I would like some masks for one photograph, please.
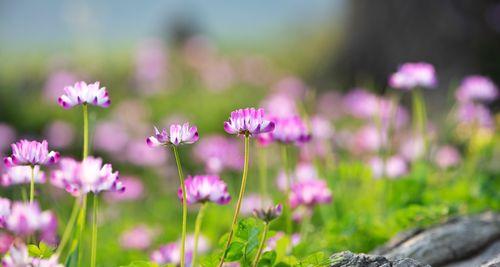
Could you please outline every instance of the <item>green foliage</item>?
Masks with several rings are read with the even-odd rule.
[[[38,246],[37,245],[29,244],[28,246],[28,250],[29,254],[31,257],[40,258],[45,258],[43,259],[49,258],[53,255],[54,251],[54,249],[45,243],[44,242],[40,242]]]

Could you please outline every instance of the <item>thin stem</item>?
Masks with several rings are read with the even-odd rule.
[[[96,265],[96,261],[97,241],[97,230],[98,210],[98,195],[94,193],[93,200],[93,213],[92,230],[91,251],[91,267],[95,267]]]
[[[285,173],[286,178],[285,199],[285,203],[288,203],[291,190],[291,176],[289,168],[288,157],[288,152],[287,145],[283,144],[282,146],[281,144],[281,151],[282,163]],[[285,211],[286,227],[286,232],[291,235],[292,229],[292,219],[291,210],[289,205],[285,205],[286,213]]]
[[[310,225],[311,227],[311,222],[313,210],[311,208],[310,213],[303,217],[303,219],[301,227],[301,235],[300,233],[301,240],[307,242],[307,238],[309,231]]]
[[[78,229],[76,240],[78,247],[78,266],[81,266],[81,262],[83,257],[83,247],[80,241],[81,241],[85,227],[86,218],[87,202],[87,194],[86,194],[82,196],[81,195],[82,206],[79,214],[77,223]]]
[[[260,259],[265,243],[267,236],[267,235],[269,228],[269,222],[265,222],[262,238],[260,242],[260,243],[257,254],[255,258],[254,262],[252,266],[255,267],[256,267]]]
[[[414,123],[414,129],[415,133],[419,135],[423,139],[424,145],[424,153],[426,153],[427,147],[427,136],[426,131],[427,119],[425,103],[422,94],[421,90],[419,88],[415,88],[412,91],[412,108]]]
[[[35,188],[35,181],[34,166],[30,166],[31,171],[30,188],[30,192],[29,203],[32,204],[34,200]]]
[[[82,156],[84,160],[88,155],[89,137],[89,129],[88,112],[88,108],[87,104],[83,104],[82,106],[83,112],[83,130],[84,128],[83,137],[83,154]]]
[[[205,209],[207,205],[206,203],[203,203],[200,208],[197,216],[195,224],[194,241],[194,249],[192,259],[192,266],[196,266],[196,259],[198,250],[198,246],[199,236],[203,219],[204,215]]]
[[[182,168],[178,151],[176,146],[172,146],[175,157],[176,162],[182,191],[182,223],[181,252],[181,256],[180,263],[181,267],[185,267],[185,245],[186,241],[187,221],[187,201],[186,190]]]
[[[72,233],[74,225],[78,215],[80,207],[79,203],[78,198],[76,198],[68,221],[68,222],[63,233],[63,235],[59,244],[57,248],[56,253],[57,255],[61,255],[62,252],[69,239],[71,233]]]
[[[220,262],[218,266],[223,267],[222,266],[227,255],[227,251],[232,240],[234,234],[234,230],[236,226],[239,213],[241,206],[242,201],[245,190],[247,177],[248,173],[249,153],[249,143],[250,139],[249,134],[246,134],[244,144],[245,144],[244,157],[244,164],[242,178],[241,186],[238,199],[233,218],[229,235],[223,251],[223,254]]]

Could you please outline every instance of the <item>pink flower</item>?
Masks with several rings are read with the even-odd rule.
[[[152,230],[144,226],[137,226],[132,229],[125,232],[121,235],[120,239],[120,243],[123,248],[128,249],[146,250],[151,244],[154,232]]]
[[[491,101],[495,100],[498,96],[498,89],[491,79],[483,76],[477,75],[472,75],[464,78],[455,95],[458,101],[463,103],[467,102],[476,101]]]
[[[266,197],[261,196],[258,194],[253,193],[249,194],[243,198],[240,213],[243,215],[251,215],[255,209],[260,209],[262,208],[273,204],[272,200]]]
[[[100,88],[100,83],[96,82],[88,85],[85,82],[81,81],[75,83],[74,86],[66,86],[64,89],[64,94],[59,97],[58,101],[59,105],[66,109],[71,108],[77,105],[82,105],[89,104],[106,108],[110,105],[111,102],[109,98],[108,93],[105,87]]]
[[[376,126],[370,125],[365,125],[357,131],[354,135],[349,138],[350,151],[354,153],[359,154],[367,152],[372,152],[376,151],[382,147],[387,141],[387,137],[385,131],[383,134]]]
[[[53,121],[45,130],[45,135],[53,147],[60,148],[65,148],[71,145],[74,139],[75,132],[71,124],[63,121]]]
[[[456,148],[452,146],[446,145],[447,146],[443,146],[438,149],[435,155],[435,162],[440,168],[445,169],[449,168],[450,167],[458,165],[461,161],[461,157],[459,152]]]
[[[282,93],[276,93],[269,96],[263,101],[262,105],[265,109],[270,117],[276,118],[287,117],[298,113],[297,108],[294,99],[290,96],[286,94]]]
[[[167,160],[168,154],[160,148],[156,148],[152,149],[149,147],[144,145],[143,139],[136,139],[138,140],[129,141],[128,145],[126,148],[125,155],[128,161],[134,165],[143,166],[151,166],[156,167],[164,164]]]
[[[276,206],[271,205],[264,208],[256,209],[254,209],[254,216],[262,220],[267,223],[268,223],[281,216],[283,209],[282,205],[280,204],[274,205]]]
[[[178,124],[174,124],[170,126],[170,131],[167,131],[167,129],[162,129],[161,133],[155,126],[155,135],[151,136],[147,138],[147,143],[150,147],[165,146],[169,145],[178,146],[184,144],[192,144],[196,142],[199,138],[198,132],[196,126],[190,126],[189,123],[184,123],[182,126]]]
[[[46,165],[56,163],[59,159],[59,153],[52,151],[48,152],[48,144],[46,140],[42,141],[41,143],[36,141],[29,141],[23,139],[11,145],[12,149],[12,155],[9,157],[5,157],[4,160],[5,165],[9,167],[15,166],[28,165]]]
[[[49,235],[55,234],[54,230],[57,228],[57,220],[54,213],[47,211],[42,212],[39,207],[38,203],[35,202],[31,204],[20,202],[13,202],[10,213],[6,218],[6,228],[14,234],[25,237],[33,234],[36,232],[40,232],[44,236],[49,237]]]
[[[193,149],[194,157],[203,162],[207,171],[210,173],[219,173],[225,169],[234,170],[239,170],[243,165],[243,157],[239,145],[235,140],[220,136],[211,136],[203,138]]]
[[[399,151],[402,156],[407,160],[410,161],[414,161],[422,157],[424,153],[424,139],[420,136],[413,136],[406,138],[401,145]]]
[[[9,199],[0,197],[0,228],[4,228],[6,225],[6,221],[11,212],[11,202]]]
[[[301,181],[292,185],[289,200],[291,207],[294,208],[299,207],[297,206],[302,205],[313,208],[312,207],[318,204],[323,204],[330,203],[332,198],[332,194],[325,181],[318,179],[310,179]]]
[[[168,63],[168,56],[165,49],[165,44],[160,40],[147,40],[140,45],[136,52],[135,61],[135,78],[142,92],[150,94],[159,92],[165,86]]]
[[[227,191],[227,185],[216,175],[197,175],[193,176],[189,176],[185,181],[187,201],[188,204],[203,203],[208,201],[216,203],[222,205],[229,203],[231,197]],[[181,201],[182,199],[182,188],[179,188],[178,192],[178,196]]]
[[[160,247],[159,249],[152,252],[150,256],[151,261],[155,262],[159,264],[169,264],[178,265],[180,262],[181,255],[180,250],[180,245],[176,242],[172,242]],[[193,254],[188,252],[185,256],[186,258],[186,264],[189,266],[191,259],[192,255]]]
[[[110,153],[120,153],[130,140],[129,136],[127,133],[127,129],[120,123],[113,121],[107,121],[105,122],[101,122],[96,125],[94,140],[94,144],[96,148],[104,151]]]
[[[0,184],[5,187],[13,185],[22,184],[30,184],[31,180],[32,167],[28,166],[16,166],[7,168],[5,173],[0,177]],[[45,183],[45,177],[44,172],[40,171],[40,166],[33,166],[34,170],[34,183]]]
[[[403,157],[395,155],[386,159],[385,163],[381,158],[377,157],[372,158],[369,163],[372,169],[373,177],[378,178],[384,176],[384,175],[390,178],[397,178],[406,174],[408,170],[407,164]]]
[[[301,162],[297,164],[294,172],[289,174],[290,177],[287,177],[285,171],[281,171],[278,175],[277,180],[277,185],[280,190],[285,191],[289,180],[292,184],[294,183],[311,179],[319,179],[318,174],[316,169],[314,165],[308,162]]]
[[[406,63],[400,66],[397,72],[391,75],[389,79],[389,83],[391,87],[398,89],[406,90],[410,90],[416,87],[434,88],[437,82],[436,77],[434,66],[428,63],[422,62],[418,62],[414,63]]]
[[[275,120],[275,128],[272,134],[272,139],[282,143],[289,144],[291,143],[300,144],[307,142],[311,140],[311,135],[308,130],[304,122],[300,118],[299,116],[291,116],[293,117],[281,118]]]
[[[332,126],[329,120],[321,115],[317,115],[311,118],[312,137],[315,139],[327,140],[331,138],[332,138],[334,131]]]
[[[51,182],[55,185],[59,187],[63,186],[68,192],[75,196],[86,194],[90,192],[97,194],[103,191],[119,191],[123,192],[125,188],[119,178],[118,172],[113,172],[111,164],[102,164],[102,160],[100,158],[88,157],[81,162],[78,162],[69,158],[61,159],[60,168],[52,173]]]
[[[347,112],[347,113],[356,118],[362,119],[366,119],[371,118],[375,115],[378,109],[378,99],[376,95],[364,89],[358,88],[352,90],[343,97],[342,102],[343,107]]]
[[[244,109],[239,109],[232,112],[228,121],[224,122],[224,129],[228,134],[255,135],[273,131],[275,127],[274,122],[264,119],[264,110],[262,109],[246,108]]]
[[[471,125],[475,127],[479,126],[488,128],[494,126],[494,121],[492,117],[491,112],[484,105],[468,102],[470,103],[465,103],[459,106],[456,115],[457,118],[461,124]]]
[[[2,260],[2,266],[5,267],[63,267],[64,265],[58,263],[58,256],[55,254],[51,256],[51,257],[47,259],[37,258],[33,258],[29,256],[28,248],[24,244],[20,243],[13,243],[9,250],[9,252]]]
[[[106,200],[111,201],[133,201],[141,199],[144,195],[144,186],[141,180],[137,178],[131,177],[125,177],[120,179],[122,183],[126,190],[122,192],[120,191],[115,191],[107,192],[105,195]]]
[[[14,236],[4,232],[0,232],[0,254],[5,254],[9,249],[14,241]]]

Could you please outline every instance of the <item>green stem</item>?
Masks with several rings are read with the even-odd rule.
[[[88,108],[87,104],[83,104],[82,108],[83,110],[83,122],[84,126],[83,141],[83,159],[85,159],[88,155],[89,131],[88,112]]]
[[[94,193],[93,200],[93,212],[92,229],[91,250],[91,267],[95,267],[96,265],[96,261],[97,241],[97,230],[98,210],[98,195]]]
[[[34,200],[35,182],[34,166],[30,166],[31,171],[30,188],[30,192],[29,203],[32,204]]]
[[[313,210],[311,209],[310,211],[311,213],[303,217],[303,219],[301,227],[301,235],[300,233],[301,241],[307,242],[307,238],[309,231],[310,225],[311,227],[311,222]]]
[[[200,208],[196,219],[195,225],[194,240],[194,244],[192,260],[192,266],[196,266],[196,261],[198,250],[198,246],[199,236],[203,219],[204,215],[204,212],[207,205],[206,203],[203,203]]]
[[[256,267],[260,259],[265,243],[267,235],[269,228],[269,222],[265,222],[262,238],[260,242],[260,243],[257,254],[255,258],[254,262],[252,266],[255,267]]]
[[[78,229],[77,235],[76,238],[76,243],[78,247],[78,265],[76,266],[81,266],[81,262],[83,257],[83,248],[81,240],[83,236],[83,231],[84,233],[86,219],[87,201],[87,194],[81,196],[81,204],[82,206],[80,210],[77,223]]]
[[[285,206],[286,212],[285,210],[286,217],[285,215],[286,223],[286,232],[291,235],[292,229],[292,217],[290,205],[288,205],[291,189],[291,177],[288,160],[288,152],[287,145],[281,145],[281,149],[282,163],[285,173],[286,178],[285,199],[285,203],[287,203]]]
[[[424,154],[426,153],[427,147],[427,135],[426,133],[427,119],[425,103],[423,98],[421,90],[418,88],[414,88],[412,91],[412,109],[413,114],[414,130],[416,134],[423,138],[424,146]]]
[[[222,257],[220,262],[218,266],[222,267],[223,264],[227,255],[227,251],[232,240],[234,234],[234,230],[236,226],[239,213],[241,206],[242,201],[245,190],[247,177],[248,173],[249,151],[249,143],[250,139],[249,134],[245,134],[245,138],[244,145],[245,143],[244,158],[244,164],[242,178],[241,186],[238,199],[233,218],[229,235],[223,251]]]
[[[177,166],[179,178],[182,191],[182,226],[181,249],[181,256],[180,263],[181,267],[185,267],[185,245],[186,241],[187,221],[187,201],[186,190],[182,168],[178,151],[176,146],[172,146]]]
[[[57,255],[61,255],[62,252],[69,239],[71,233],[72,233],[74,225],[78,215],[80,207],[79,203],[79,199],[77,198],[74,203],[68,222],[66,225],[63,235],[59,244],[57,248],[56,253]]]

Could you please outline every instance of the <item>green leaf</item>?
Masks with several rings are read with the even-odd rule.
[[[217,267],[221,257],[220,253],[214,253],[201,259],[200,264],[203,267]]]
[[[239,221],[235,235],[236,237],[246,241],[247,240],[249,239],[253,232],[257,229],[257,233],[260,227],[257,223],[256,219],[252,218],[247,218],[240,221]]]
[[[53,248],[52,248],[45,243],[44,242],[40,242],[38,246],[37,246],[33,244],[28,245],[28,250],[29,254],[31,257],[47,259],[45,258],[50,258],[51,257],[53,253]]]
[[[155,263],[151,262],[143,261],[133,261],[135,262],[131,262],[129,265],[119,266],[122,267],[158,267],[159,265]]]
[[[241,259],[244,254],[244,252],[245,244],[240,242],[232,242],[229,247],[227,253],[226,260],[229,261],[237,261]]]
[[[303,266],[307,267],[328,266],[328,261],[325,257],[325,253],[323,252],[317,252],[313,254],[308,256],[302,260],[301,260],[300,264]]]
[[[259,259],[258,267],[269,267],[273,266],[276,260],[276,252],[274,251],[268,251],[264,253],[263,254],[260,260]]]
[[[37,258],[41,256],[41,251],[38,246],[31,244],[29,244],[28,247],[28,251],[30,256],[33,257],[37,257]]]
[[[287,236],[285,236],[281,238],[276,242],[276,249],[275,247],[276,255],[276,261],[279,262],[283,260],[283,259],[286,255],[290,245],[290,238]]]

